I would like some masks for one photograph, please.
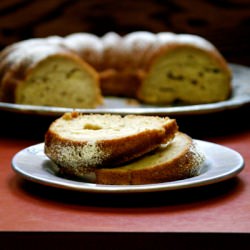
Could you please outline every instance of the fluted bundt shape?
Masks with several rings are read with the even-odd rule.
[[[26,40],[9,46],[0,53],[0,101],[27,104],[87,108],[95,107],[101,103],[101,94],[105,96],[122,96],[135,98],[142,102],[157,105],[167,105],[175,103],[191,104],[217,102],[229,98],[231,91],[231,71],[225,59],[215,47],[207,40],[199,36],[187,34],[177,34],[166,32],[155,34],[143,31],[138,31],[123,36],[110,32],[101,37],[86,33],[77,33],[62,37],[55,36],[46,38]]]

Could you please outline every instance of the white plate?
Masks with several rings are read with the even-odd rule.
[[[87,192],[106,193],[128,193],[149,192],[171,190],[181,189],[206,185],[215,183],[226,180],[235,176],[244,168],[244,161],[241,155],[237,152],[221,145],[199,140],[195,140],[200,148],[205,153],[206,159],[205,163],[202,166],[201,174],[198,176],[181,180],[154,184],[138,185],[105,185],[67,179],[56,175],[56,165],[47,158],[43,151],[44,147],[44,143],[37,144],[22,150],[15,155],[12,160],[12,166],[15,171],[23,177],[29,180],[42,184],[54,187]]]
[[[169,115],[181,115],[204,114],[221,111],[228,109],[233,109],[238,108],[246,104],[250,103],[250,86],[249,82],[250,76],[250,68],[248,67],[234,64],[230,64],[233,72],[233,79],[232,84],[233,89],[231,98],[225,101],[215,103],[194,105],[178,106],[156,107],[158,106],[146,105],[140,104],[133,100],[125,98],[113,98],[105,97],[103,105],[97,108],[93,109],[77,109],[77,111],[84,113],[106,113],[129,114],[149,114],[154,115],[158,114]],[[50,107],[46,106],[24,105],[0,102],[0,110],[10,111],[14,112],[31,114],[42,115],[47,115],[58,116],[63,114],[63,113],[72,111],[72,109],[70,108]]]

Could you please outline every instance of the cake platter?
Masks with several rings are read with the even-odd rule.
[[[227,100],[220,102],[205,104],[178,106],[164,106],[164,107],[142,104],[133,99],[113,97],[104,97],[104,104],[94,109],[74,109],[75,110],[84,113],[97,113],[128,114],[155,115],[183,115],[204,114],[217,112],[232,109],[236,109],[242,107],[243,105],[250,104],[250,67],[234,64],[229,64],[232,70],[233,76],[232,86],[233,88],[231,97]],[[9,103],[0,102],[0,110],[28,114],[59,116],[66,112],[71,112],[73,109],[71,108],[54,107],[30,105],[24,105]]]

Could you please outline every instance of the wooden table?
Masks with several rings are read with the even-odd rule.
[[[230,247],[236,241],[234,237],[240,237],[238,241],[242,243],[248,236],[250,229],[250,123],[244,119],[250,112],[250,107],[244,107],[240,109],[211,114],[203,116],[199,115],[188,117],[175,117],[179,123],[180,129],[195,138],[209,141],[223,145],[238,151],[245,158],[245,169],[236,177],[223,182],[202,187],[183,190],[140,194],[97,194],[69,191],[45,186],[27,181],[18,176],[11,168],[12,157],[20,150],[43,140],[43,134],[54,117],[41,117],[5,112],[1,111],[0,134],[0,222],[1,238],[0,245],[7,242],[11,245],[23,241],[34,242],[38,240],[50,239],[50,245],[66,242],[61,246],[70,245],[71,240],[77,241],[87,240],[86,244],[92,249],[100,243],[105,248],[107,241],[117,242],[126,236],[135,245],[149,247],[155,242],[159,243],[158,250],[168,238],[168,245],[184,246],[194,240],[203,244],[203,239],[213,249],[224,242]],[[215,238],[219,238],[219,244],[209,240],[211,235]],[[17,241],[11,241],[14,232]],[[125,245],[121,245],[119,249],[125,249]],[[65,237],[60,237],[62,232]],[[32,232],[40,233],[34,235]]]

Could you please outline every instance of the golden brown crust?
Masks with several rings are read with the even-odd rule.
[[[198,175],[203,161],[204,161],[204,156],[195,145],[190,137],[184,134],[179,132],[176,136],[175,140],[168,145],[165,149],[159,149],[135,161],[131,164],[124,165],[118,168],[98,169],[95,171],[96,175],[96,183],[100,184],[117,185],[132,185],[158,183],[183,179]],[[158,163],[158,158],[162,157],[163,154],[166,159]],[[172,147],[179,147],[180,147],[179,151],[175,153]],[[149,159],[153,157],[153,160]]]

